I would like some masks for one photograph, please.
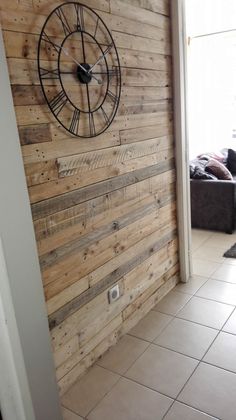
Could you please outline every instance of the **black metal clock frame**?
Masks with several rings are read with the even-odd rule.
[[[119,106],[121,93],[121,70],[118,52],[112,35],[102,18],[90,7],[78,2],[70,1],[57,6],[48,16],[42,28],[39,39],[37,56],[38,72],[42,90],[46,103],[56,119],[63,128],[71,134],[77,137],[88,138],[95,137],[105,132],[112,123],[116,115]],[[88,111],[79,109],[71,100],[66,92],[61,75],[60,64],[60,59],[63,47],[68,37],[75,33],[81,33],[83,57],[84,63],[78,63],[77,72],[78,81],[82,84],[86,85],[87,98],[88,104]],[[92,77],[96,78],[93,72],[89,73],[90,65],[86,63],[86,57],[84,45],[84,35],[91,37],[100,50],[102,55],[100,58],[105,61],[107,80],[106,91],[103,99],[97,108],[91,110],[90,105],[90,100],[88,84],[91,81]],[[57,63],[57,69],[53,70],[49,70],[45,69],[40,66],[40,51],[42,42],[49,44],[58,52]],[[65,37],[60,45],[54,43],[46,33],[45,30],[48,22],[54,13],[61,21]],[[80,21],[79,14],[81,8],[89,10],[96,18],[96,24],[95,33],[92,34],[84,30],[84,23]],[[42,80],[49,79],[54,80],[59,79],[61,90],[52,100],[49,100]],[[77,29],[72,32],[63,11],[63,6],[73,5],[77,14]],[[103,25],[111,41],[110,44],[104,52],[96,37],[99,21]],[[71,104],[74,109],[71,121],[69,128],[60,120],[59,115],[67,102]],[[80,113],[89,114],[89,125],[90,131],[89,135],[78,135]],[[94,115],[92,115],[100,109],[101,109],[105,121],[105,125],[103,129],[97,132],[94,121]],[[114,48],[117,62],[113,69],[109,69],[106,57],[106,51]],[[110,117],[108,116],[103,108],[103,105],[108,95],[114,103],[114,108]],[[117,94],[115,94],[109,89],[111,80],[113,73],[117,78]]]

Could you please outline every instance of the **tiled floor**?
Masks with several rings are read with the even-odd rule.
[[[193,260],[194,278],[187,284],[180,284],[171,292],[127,335],[123,337],[117,345],[106,353],[89,372],[76,383],[63,398],[64,420],[162,420],[208,420],[213,419],[236,420],[236,260],[222,258],[223,253],[236,242],[236,234],[232,235],[211,232],[193,231]]]

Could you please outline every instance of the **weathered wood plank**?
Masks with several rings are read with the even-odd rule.
[[[124,34],[120,32],[113,31],[112,33],[115,42],[118,48],[122,48],[130,50],[143,51],[148,51],[151,53],[158,54],[171,55],[171,45],[169,41],[168,43],[167,37],[162,37],[161,41],[147,38],[142,38],[141,36]]]
[[[99,228],[105,224],[111,222],[129,212],[134,211],[140,206],[152,202],[154,194],[161,194],[163,200],[170,194],[173,189],[173,184],[175,181],[175,171],[171,170],[154,177],[109,193],[105,196],[102,196],[64,210],[39,220],[34,223],[38,244],[38,251],[40,255],[51,251],[59,246],[79,237],[85,235],[94,230],[94,227]]]
[[[14,105],[40,105],[45,104],[45,100],[40,86],[26,85],[12,85],[12,91],[14,103]]]
[[[17,10],[20,15],[28,11],[33,14],[34,18],[39,14],[43,14],[47,17],[52,9],[61,4],[61,0],[54,0],[50,7],[47,0],[11,0],[11,3],[7,0],[1,0],[1,13],[5,10]],[[90,7],[95,8],[99,10],[109,12],[110,9],[109,4],[109,0],[87,0],[82,2]],[[17,28],[20,22],[16,20]]]
[[[63,178],[59,178],[53,181],[49,181],[41,184],[30,186],[28,183],[30,200],[32,204],[58,195],[84,187],[88,185],[108,179],[139,169],[157,164],[158,162],[170,159],[174,157],[174,152],[172,148],[161,151],[157,154],[149,155],[105,167],[95,169],[87,172],[86,177],[76,175]]]
[[[61,396],[65,393],[82,374],[103,354],[107,351],[107,349],[116,343],[119,335],[119,327],[118,327],[102,341],[86,356],[66,375],[62,379],[58,381],[59,392]]]
[[[125,0],[125,3],[129,3],[131,5],[142,8],[158,13],[169,16],[170,12],[169,1],[167,0]]]
[[[67,305],[49,317],[49,324],[51,329],[54,328],[62,322],[63,322],[65,318],[76,311],[82,306],[88,303],[92,299],[106,290],[119,280],[123,276],[133,269],[133,268],[141,263],[151,255],[159,250],[167,243],[173,239],[176,235],[176,231],[172,231],[158,240],[153,238],[152,239],[152,244],[141,253],[137,254],[131,259],[127,262],[122,265],[111,273],[106,276],[100,281],[94,284],[91,284],[91,287],[77,298],[76,298]],[[153,235],[148,238],[150,239]]]
[[[25,164],[45,161],[58,158],[62,156],[66,156],[81,153],[85,153],[94,150],[100,149],[104,149],[108,147],[116,146],[120,143],[119,134],[118,132],[108,132],[100,136],[94,138],[88,139],[81,139],[69,137],[63,140],[54,140],[53,142],[34,145],[27,145],[22,147],[22,151],[24,162]]]
[[[62,377],[76,365],[81,359],[81,354],[78,350],[85,350],[85,352],[91,341],[91,340],[88,341],[84,340],[84,345],[81,345],[79,338],[77,341],[77,349],[74,346],[71,350],[70,343],[74,340],[74,336],[69,342],[56,351],[56,355],[57,353],[59,357],[63,351],[65,352],[69,348],[70,355],[65,362],[61,364],[57,371],[58,377]],[[172,261],[174,262],[170,264],[168,269],[161,261],[160,264],[159,275],[156,276],[155,280],[153,279],[149,290],[153,292],[149,295],[150,297],[154,291],[155,292],[167,281],[170,274],[170,270],[171,272],[175,271],[172,268],[175,260]],[[117,304],[117,313],[129,304],[128,307],[131,307],[131,302],[136,301],[137,305],[137,300],[135,299],[136,293],[133,296],[132,291],[128,293],[121,296],[119,304]],[[142,298],[146,297],[143,292]],[[143,301],[138,303],[142,305]],[[155,284],[155,288],[153,287]]]
[[[147,69],[154,70],[171,71],[171,58],[169,55],[157,54],[141,51],[131,50],[119,48],[118,50],[120,62],[122,67],[129,67],[139,69]]]
[[[130,86],[122,87],[122,99],[121,106],[126,105],[135,104],[141,106],[144,104],[148,104],[152,103],[156,104],[158,101],[172,98],[172,89],[170,86],[166,87],[157,87],[159,86],[154,87],[138,86],[134,87]]]
[[[19,127],[19,131],[20,141],[22,146],[25,145],[42,143],[52,141],[52,139],[49,125],[47,124],[40,124],[42,125],[30,126],[23,126]]]
[[[169,223],[171,218],[175,215],[175,208],[170,205],[160,209],[144,217],[137,222],[133,222],[116,233],[107,236],[96,243],[86,248],[74,253],[67,255],[56,264],[46,268],[42,273],[45,290],[46,300],[67,287],[89,274],[98,270],[105,264],[109,265],[109,261],[124,253],[138,242],[144,238],[151,234],[159,228],[165,223]]]
[[[169,148],[173,145],[173,137],[164,136],[141,142],[105,149],[106,150],[92,152],[60,158],[57,159],[59,177],[63,177],[77,174],[81,174],[84,172],[91,171],[95,169],[117,164],[128,160],[137,158],[151,154],[154,154]]]
[[[168,123],[170,124],[158,124],[143,128],[137,128],[126,130],[121,130],[120,132],[121,144],[127,144],[139,141],[143,141],[149,139],[161,136],[170,135],[172,135],[173,130],[173,126],[172,123]]]
[[[122,175],[110,180],[103,181],[97,184],[82,188],[78,190],[70,192],[54,198],[38,203],[32,205],[32,213],[34,220],[41,218],[70,207],[99,196],[100,195],[104,195],[110,192],[143,180],[172,169],[174,165],[173,159],[166,162],[162,162],[144,169],[134,171],[128,174]]]
[[[122,69],[122,82],[123,86],[134,86],[153,87],[157,86],[162,87],[168,87],[170,84],[170,77],[169,73],[161,71],[150,70],[136,69],[126,68],[128,69]]]
[[[42,272],[46,295],[48,298],[50,291],[54,290],[57,285],[53,285],[50,289],[49,283],[58,282],[58,289],[62,289],[60,285],[63,281],[61,277],[65,278],[63,289],[68,284],[66,283],[68,276],[70,279],[70,284],[85,276],[98,268],[116,256],[124,252],[137,242],[155,231],[160,226],[163,224],[163,219],[167,222],[173,215],[175,211],[171,206],[165,206],[165,210],[158,211],[158,205],[155,203],[146,208],[148,214],[144,216],[136,215],[136,220],[125,221],[126,225],[118,231],[114,233],[114,223],[112,232],[106,231],[103,233],[99,232],[101,236],[95,243],[92,242],[93,237],[89,234],[86,238],[81,238],[81,247],[79,243],[71,252],[67,252],[69,245],[61,252],[61,256],[53,263],[53,259],[48,261],[52,263],[45,267]],[[84,246],[88,243],[87,247]],[[62,252],[64,253],[62,257]]]
[[[157,101],[156,103],[152,102],[147,102],[142,104],[134,103],[121,103],[118,111],[118,115],[122,115],[143,114],[148,113],[146,114],[155,113],[166,111],[172,111],[172,105],[171,101],[165,100],[163,101]]]
[[[56,351],[61,348],[72,338],[79,333],[79,339],[81,344],[85,342],[97,332],[95,328],[99,329],[99,325],[105,325],[120,312],[123,312],[129,301],[130,293],[126,294],[123,293],[121,299],[120,299],[112,305],[108,305],[107,289],[100,294],[92,301],[87,304],[64,320],[61,324],[53,329],[51,333],[52,337],[52,343],[54,351]],[[150,288],[146,289],[142,295],[141,304],[145,304],[149,297],[153,295],[158,289],[155,281]],[[174,266],[164,274],[164,282],[176,273],[176,269]],[[131,305],[135,303],[137,304],[137,295],[132,302],[132,296],[131,299]],[[88,332],[85,331],[86,326],[88,326]],[[157,281],[160,287],[159,279],[158,277]],[[103,311],[105,307],[107,310]],[[151,288],[154,287],[154,290]]]
[[[128,4],[121,0],[110,0],[111,13],[116,15],[125,17],[138,22],[144,23],[158,27],[162,29],[168,29],[170,25],[168,17],[153,12],[148,10],[142,9],[138,7]]]
[[[123,279],[124,287],[124,294],[129,294],[128,300],[129,304],[139,296],[141,292],[142,292],[151,286],[156,280],[159,275],[159,264],[166,262],[166,267],[169,267],[168,263],[173,262],[173,256],[177,251],[178,244],[176,239],[169,243],[162,249],[129,272]],[[47,307],[49,315],[56,311],[71,301],[82,293],[80,286],[82,282],[82,279],[65,289],[55,296],[47,301]],[[83,280],[87,280],[86,276]]]
[[[45,183],[45,182],[58,179],[58,173],[57,166],[55,158],[54,160],[47,161],[25,165],[25,172],[28,186],[36,185]]]

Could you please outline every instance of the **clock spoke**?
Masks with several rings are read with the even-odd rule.
[[[119,102],[119,97],[111,91],[108,89],[107,94],[108,98],[116,104]]]
[[[105,120],[107,124],[110,122],[109,118],[103,107],[104,106],[101,106],[101,110],[103,114]]]

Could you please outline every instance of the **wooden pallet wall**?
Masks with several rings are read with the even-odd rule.
[[[58,382],[62,394],[76,380],[78,376],[123,334],[135,325],[178,281],[178,251],[176,226],[175,175],[174,146],[172,114],[172,90],[169,0],[82,0],[88,5],[96,9],[112,31],[119,53],[122,69],[122,89],[121,102],[117,116],[107,132],[93,139],[77,139],[68,135],[55,121],[45,103],[39,84],[36,58],[38,37],[46,17],[54,7],[63,2],[55,0],[1,0],[1,18],[15,108],[35,229],[52,340]],[[110,305],[108,301],[108,289],[118,282],[122,295],[118,301]]]

